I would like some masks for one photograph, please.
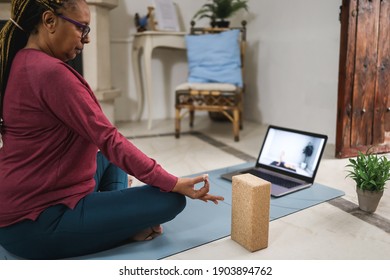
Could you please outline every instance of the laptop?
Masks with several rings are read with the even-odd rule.
[[[222,178],[232,181],[232,177],[240,174],[249,173],[271,182],[271,195],[274,197],[280,197],[312,186],[319,166],[328,137],[324,135],[270,125],[268,129],[256,162],[254,167],[238,170],[221,175]]]

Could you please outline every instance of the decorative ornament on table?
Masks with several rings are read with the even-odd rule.
[[[138,33],[139,32],[143,32],[149,30],[154,30],[155,28],[155,24],[153,14],[154,7],[149,6],[148,9],[148,13],[144,16],[140,16],[139,13],[136,13],[134,19],[135,25]]]

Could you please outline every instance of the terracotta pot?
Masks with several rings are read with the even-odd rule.
[[[379,203],[380,200],[383,194],[383,190],[381,191],[367,191],[356,188],[358,199],[359,208],[364,211],[371,213],[375,212]]]

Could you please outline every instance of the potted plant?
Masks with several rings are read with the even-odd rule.
[[[225,20],[231,17],[237,12],[242,9],[248,10],[248,6],[247,4],[248,0],[212,0],[207,3],[203,5],[199,11],[193,16],[193,20],[205,18],[210,18],[212,26],[223,27],[229,27],[229,21]]]
[[[347,176],[351,178],[355,181],[359,207],[362,210],[370,213],[375,212],[381,198],[383,194],[386,183],[390,178],[390,162],[386,156],[380,156],[370,153],[369,150],[364,154],[359,151],[356,159],[349,159],[349,163],[345,166],[349,168]]]
[[[303,150],[304,158],[303,162],[301,164],[301,168],[304,169],[307,167],[307,160],[313,153],[314,147],[312,143],[310,141],[305,147]]]

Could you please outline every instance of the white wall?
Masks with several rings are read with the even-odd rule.
[[[246,75],[247,90],[244,103],[244,118],[261,123],[278,125],[324,133],[329,136],[329,143],[335,143],[336,120],[340,23],[338,19],[341,0],[249,0],[250,12],[237,15],[232,21],[235,26],[243,19],[248,20],[247,77]],[[137,106],[137,100],[133,78],[131,55],[132,36],[135,32],[133,16],[137,12],[142,15],[146,14],[147,1],[131,0],[119,0],[119,6],[111,11],[111,41],[113,85],[122,89],[122,97],[116,101],[116,120],[134,120]],[[174,87],[187,79],[186,55],[184,51],[166,49],[158,49],[153,53],[154,103],[153,115],[155,119],[174,118]],[[205,1],[176,0],[184,27],[188,32],[190,19]],[[146,107],[142,119],[148,118]]]

